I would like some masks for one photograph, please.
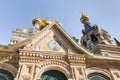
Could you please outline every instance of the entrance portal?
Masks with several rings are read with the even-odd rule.
[[[41,80],[67,80],[66,76],[61,72],[56,70],[50,70],[42,74],[41,78],[40,76]]]

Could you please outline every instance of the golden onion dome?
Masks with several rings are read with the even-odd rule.
[[[40,29],[42,29],[48,25],[52,23],[50,20],[49,21],[47,17],[46,19],[40,22]]]
[[[46,24],[48,24],[48,25],[52,23],[47,17],[45,20]]]
[[[32,20],[33,26],[36,22],[37,23],[40,25],[41,21],[39,17],[36,18]]]
[[[87,21],[89,21],[89,16],[83,15],[83,13],[81,19],[80,17],[80,22],[83,23]]]

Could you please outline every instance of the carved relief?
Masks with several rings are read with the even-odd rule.
[[[120,78],[120,72],[114,72],[114,75],[118,78]]]
[[[110,70],[115,80],[119,80],[120,78],[120,69],[119,68],[117,69],[118,68],[114,68]]]
[[[81,67],[80,69],[78,69],[80,75],[83,75],[83,71]]]
[[[75,74],[76,80],[85,80],[85,75],[83,69],[85,67],[81,66],[83,67],[74,68],[75,72]]]
[[[24,47],[23,49],[28,50],[40,50],[41,49],[41,45],[42,45],[50,39],[53,35],[53,33],[49,31],[47,32],[41,36],[37,38],[37,39],[33,41],[29,44]]]
[[[22,49],[27,50],[41,51],[54,51],[61,52],[65,52],[63,46],[62,48],[61,43],[58,42],[55,38],[54,34],[51,30],[47,32],[43,35],[39,37],[35,40],[31,42],[31,43],[27,45]]]
[[[23,79],[27,80],[32,78],[33,65],[24,64],[22,65],[21,66],[21,71],[19,72],[20,76],[20,78],[18,75],[19,80],[25,80]]]

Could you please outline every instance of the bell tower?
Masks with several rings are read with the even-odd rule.
[[[84,27],[84,29],[82,31],[83,35],[81,39],[81,42],[80,42],[83,47],[91,51],[91,49],[92,51],[94,47],[99,44],[110,45],[108,46],[115,45],[116,45],[112,39],[111,38],[111,37],[108,32],[102,29],[98,29],[100,28],[95,24],[96,25],[91,25],[90,21],[89,20],[89,16],[87,16],[83,14],[82,15],[81,19],[80,17],[80,22],[83,23]]]

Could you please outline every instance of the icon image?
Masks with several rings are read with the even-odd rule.
[[[51,50],[56,51],[57,51],[61,48],[61,44],[59,42],[55,40],[52,40],[48,42],[48,46]]]

